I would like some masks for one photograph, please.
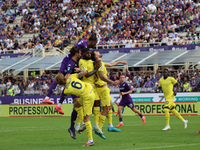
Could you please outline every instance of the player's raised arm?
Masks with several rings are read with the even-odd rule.
[[[118,85],[119,84],[119,80],[113,81],[104,76],[104,72],[102,71],[98,71],[98,72],[100,79],[106,82],[114,85]]]
[[[125,64],[127,64],[126,61],[122,60],[124,61],[113,62],[107,63],[105,63],[105,67],[110,67],[115,66],[119,64],[127,65]]]
[[[99,62],[94,62],[95,67],[93,71],[89,72],[86,72],[88,73],[84,76],[86,77],[87,77],[87,78],[91,76],[97,72],[101,65],[101,61],[97,61]]]

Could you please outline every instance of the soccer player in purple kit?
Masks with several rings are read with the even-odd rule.
[[[81,39],[73,46],[78,47],[82,50],[85,48],[95,48],[97,42],[97,38],[95,36],[91,36],[88,40],[89,41],[86,41],[82,39]],[[53,83],[52,83],[48,92],[45,98],[42,102],[43,103],[52,104],[52,103],[49,99],[55,88],[56,88],[57,84],[54,80]],[[61,66],[59,72],[61,72],[65,75],[68,68],[67,69],[68,65],[67,67],[68,62],[71,58],[71,55],[70,54],[64,58],[61,64]]]
[[[132,109],[132,111],[136,113],[142,118],[143,124],[145,124],[146,120],[145,118],[140,111],[135,108],[131,97],[132,96],[128,95],[132,93],[132,90],[128,84],[128,83],[125,82],[125,76],[123,75],[120,76],[120,81],[119,85],[120,93],[119,97],[121,97],[122,94],[122,98],[119,104],[118,108],[119,120],[119,124],[115,127],[118,127],[123,126],[122,117],[122,109],[126,106],[127,106]]]

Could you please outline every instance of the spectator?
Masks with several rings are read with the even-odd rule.
[[[148,88],[150,87],[153,88],[154,84],[151,80],[150,82],[150,78],[147,78],[147,80],[143,86],[143,87]]]
[[[190,83],[191,87],[191,91],[196,91],[197,89],[197,85],[198,85],[196,81],[195,82],[195,77],[192,77],[192,81]]]
[[[189,84],[187,80],[185,80],[183,86],[183,92],[191,92],[191,88],[190,83]]]

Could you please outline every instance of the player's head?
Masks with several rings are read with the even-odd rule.
[[[120,81],[122,84],[125,80],[125,75],[122,74],[120,77]]]
[[[64,74],[60,72],[55,76],[55,80],[57,84],[61,85],[65,85],[66,84],[66,80],[64,75],[62,75]]]
[[[86,48],[82,50],[83,58],[83,59],[90,60],[91,58],[91,50],[90,52],[89,48]]]
[[[88,40],[88,48],[95,48],[95,47],[97,43],[97,37],[92,35],[92,37],[91,35],[89,39]]]
[[[97,51],[92,51],[91,54],[91,60],[96,61],[100,61],[103,55],[102,55]]]
[[[77,57],[79,60],[81,56],[81,51],[79,47],[75,47],[75,46],[71,48],[70,51],[71,57]]]
[[[164,69],[163,72],[164,79],[165,77],[166,79],[169,75],[169,73],[168,69]]]

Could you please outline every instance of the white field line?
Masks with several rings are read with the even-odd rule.
[[[177,147],[188,146],[200,145],[200,143],[196,143],[192,144],[188,144],[176,145],[166,146],[152,147],[140,148],[136,148],[133,150],[137,150],[150,149],[154,149],[167,148]]]

